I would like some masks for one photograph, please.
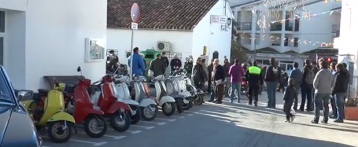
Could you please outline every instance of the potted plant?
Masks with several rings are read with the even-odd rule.
[[[345,102],[345,119],[350,120],[358,120],[358,98],[347,98]]]

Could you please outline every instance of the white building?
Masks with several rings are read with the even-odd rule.
[[[24,88],[34,90],[38,88],[45,88],[48,84],[44,81],[43,76],[48,75],[79,75],[76,71],[77,66],[82,66],[84,76],[94,80],[97,80],[105,74],[105,59],[92,60],[91,62],[85,62],[86,54],[90,54],[85,48],[85,38],[92,38],[106,40],[106,28],[107,0],[0,0],[0,64],[4,65],[7,70],[15,88]],[[103,55],[97,57],[103,58]]]
[[[334,37],[339,33],[340,17],[340,13],[338,10],[331,13],[329,12],[342,6],[340,1],[330,0],[326,3],[322,0],[305,0],[302,6],[301,0],[293,0],[300,5],[292,4],[291,6],[295,8],[288,8],[270,7],[268,11],[263,12],[258,10],[254,15],[252,11],[252,8],[262,7],[262,1],[252,0],[246,0],[239,4],[232,6],[237,23],[239,38],[243,46],[244,47],[250,50],[257,50],[256,59],[260,59],[261,63],[267,64],[269,58],[274,57],[278,59],[283,68],[291,68],[290,64],[294,61],[299,63],[303,63],[303,59],[310,57],[310,51],[320,53],[320,51],[311,51],[316,49],[323,50],[330,50],[332,53],[332,45]],[[271,53],[263,53],[261,49],[268,51],[275,51]],[[266,22],[263,22],[262,15],[267,17]],[[283,53],[291,52],[291,54],[283,54]],[[332,60],[336,57],[332,56]],[[264,28],[261,26],[267,26]]]
[[[350,86],[350,97],[353,98],[357,96],[358,95],[357,91],[358,87],[358,79],[357,75],[358,71],[357,65],[358,61],[358,48],[356,44],[355,46],[358,30],[358,1],[354,0],[343,0],[342,3],[342,16],[340,30],[340,36],[336,38],[335,39],[334,46],[339,49],[339,56],[338,61],[346,63],[348,65],[348,69],[351,75]]]
[[[179,3],[168,0],[137,0],[141,13],[139,24],[139,29],[134,31],[133,40],[133,47],[138,47],[141,51],[152,48],[168,52],[171,57],[177,53],[182,60],[191,55],[196,58],[203,54],[203,47],[207,47],[206,55],[210,55],[215,51],[219,51],[219,59],[223,59],[225,56],[230,57],[231,38],[231,24],[223,31],[221,26],[227,26],[219,23],[211,23],[213,20],[211,16],[225,16],[229,18],[233,18],[232,12],[228,3],[223,0],[183,0]],[[126,53],[131,50],[131,20],[130,15],[131,1],[108,1],[108,9],[107,50],[113,50],[118,51],[118,55],[121,63],[127,63]],[[164,48],[158,48],[159,44],[164,45]],[[224,17],[220,17],[225,19],[220,22],[228,20]]]

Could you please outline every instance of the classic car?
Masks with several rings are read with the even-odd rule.
[[[16,94],[23,95],[28,95],[29,91],[15,91],[5,69],[0,64],[0,132],[0,147],[42,147],[42,140],[33,124],[32,120],[26,110],[23,106],[19,101],[20,96]]]

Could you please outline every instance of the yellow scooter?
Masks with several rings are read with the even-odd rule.
[[[33,95],[33,100],[29,100],[21,101],[30,114],[31,115],[35,125],[38,129],[42,128],[46,128],[47,133],[51,141],[57,143],[63,143],[68,141],[71,137],[72,132],[71,128],[75,121],[72,115],[65,112],[65,107],[64,96],[63,91],[65,87],[65,83],[56,83],[52,90],[47,90],[39,89],[38,92]]]

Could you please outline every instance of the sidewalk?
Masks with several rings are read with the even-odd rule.
[[[227,113],[232,117],[230,118],[242,123],[236,126],[247,128],[254,131],[246,134],[247,138],[240,147],[284,147],[288,146],[293,147],[309,147],[313,146],[322,147],[358,147],[358,141],[357,137],[358,131],[358,122],[354,121],[346,121],[342,124],[333,123],[330,119],[328,124],[313,124],[310,122],[313,118],[313,113],[307,112],[300,112],[296,113],[296,120],[292,123],[288,123],[284,122],[285,118],[282,109],[283,104],[282,97],[282,93],[277,93],[277,109],[271,109],[265,108],[267,99],[265,91],[263,92],[259,99],[259,107],[254,107],[247,104],[247,98],[242,98],[242,103],[239,104],[235,103],[231,104],[229,99],[226,98],[223,105],[219,105],[207,102],[208,105],[215,105],[224,108],[228,108]],[[232,110],[236,110],[233,113]]]

